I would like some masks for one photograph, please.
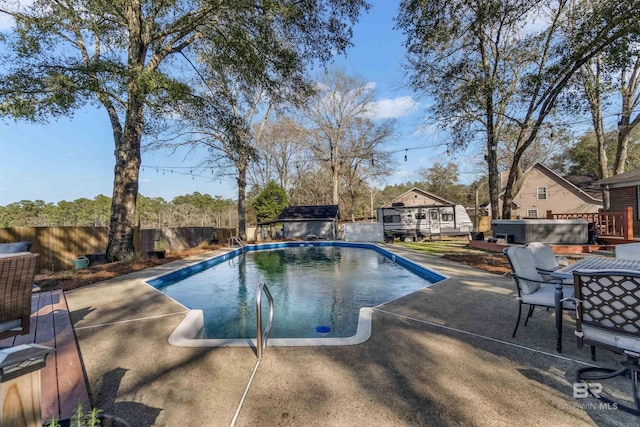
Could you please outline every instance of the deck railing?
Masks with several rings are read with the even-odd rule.
[[[633,208],[627,207],[621,212],[612,212],[601,209],[596,213],[554,213],[551,211],[547,211],[547,219],[584,219],[590,224],[597,224],[598,236],[602,238],[613,237],[628,240],[633,240]]]

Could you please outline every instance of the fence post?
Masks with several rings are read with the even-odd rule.
[[[623,222],[624,220],[624,238],[627,240],[633,240],[633,209],[630,205],[624,208]]]

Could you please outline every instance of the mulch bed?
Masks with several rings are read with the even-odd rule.
[[[488,253],[484,254],[446,254],[442,256],[442,258],[487,271],[493,273],[502,275],[511,272],[511,268],[506,257],[502,254],[495,254]]]
[[[206,245],[171,253],[167,253],[165,258],[161,259],[155,258],[141,258],[130,262],[124,261],[115,262],[96,265],[80,270],[71,270],[47,274],[36,275],[34,283],[44,291],[60,289],[66,291],[126,274],[138,271],[195,255],[208,251],[218,249],[223,246],[217,245]]]

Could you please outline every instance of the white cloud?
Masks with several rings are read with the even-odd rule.
[[[388,99],[384,99],[374,102],[367,116],[372,119],[385,119],[402,117],[410,114],[416,110],[419,105],[419,103],[409,96],[403,96],[398,98]]]
[[[364,85],[364,89],[371,91],[375,90],[376,88],[376,83],[374,82],[369,82]]]

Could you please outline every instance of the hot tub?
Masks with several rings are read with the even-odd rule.
[[[556,244],[584,244],[588,243],[588,225],[587,221],[579,219],[522,219],[518,220],[493,220],[492,224],[493,238],[505,238],[509,242],[522,244],[530,242],[540,242]]]

